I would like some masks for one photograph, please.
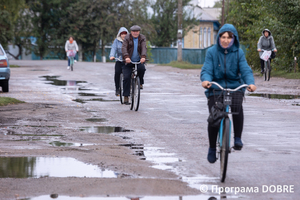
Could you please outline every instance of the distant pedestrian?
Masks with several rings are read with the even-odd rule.
[[[70,63],[69,54],[72,52],[70,51],[74,51],[71,53],[75,53],[75,54],[74,58],[75,57],[78,51],[78,46],[76,42],[73,38],[73,36],[71,36],[70,35],[69,40],[66,41],[65,46],[65,50],[67,54],[68,58],[68,65],[67,69],[70,69]]]
[[[119,87],[120,83],[120,76],[122,72],[122,68],[125,64],[125,62],[119,60],[123,60],[122,51],[122,46],[125,36],[129,33],[127,29],[125,27],[121,27],[119,30],[119,31],[116,38],[113,43],[110,53],[110,60],[114,60],[116,58],[118,59],[115,64],[115,73],[114,77],[115,85],[115,94],[116,96],[120,95]]]

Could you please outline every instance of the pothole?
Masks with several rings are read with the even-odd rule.
[[[248,96],[262,97],[270,99],[300,99],[300,96],[298,95],[292,95],[280,94],[276,94],[260,93],[251,93],[253,94],[248,94]]]
[[[107,122],[108,120],[104,118],[89,118],[87,119],[86,120],[86,121],[95,122]]]
[[[49,143],[51,145],[55,147],[66,147],[75,146],[80,147],[92,145],[94,144],[77,143],[70,143],[58,141],[53,141]]]

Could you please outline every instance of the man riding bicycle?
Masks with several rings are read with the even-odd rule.
[[[266,29],[264,29],[262,33],[262,35],[259,40],[257,46],[257,50],[259,53],[260,58],[263,53],[263,51],[261,50],[272,51],[277,52],[277,48],[276,50],[274,39],[272,35],[271,34],[270,30]],[[266,62],[262,59],[260,59],[261,67],[261,73],[264,73],[264,62]],[[271,58],[270,61],[271,63]],[[272,56],[271,57],[272,59]]]
[[[144,63],[145,63],[146,59],[147,50],[146,43],[146,38],[144,35],[140,34],[141,28],[137,25],[135,25],[130,28],[131,33],[126,35],[126,36],[123,42],[122,49],[122,54],[124,59],[126,63],[122,68],[123,75],[124,79],[123,84],[124,89],[123,92],[124,100],[124,104],[129,104],[128,96],[130,96],[130,82],[133,65],[131,62],[141,62],[137,67],[138,75],[140,79],[141,86],[140,89],[143,89],[144,79],[143,79],[145,71],[146,71]]]

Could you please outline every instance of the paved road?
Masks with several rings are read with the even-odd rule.
[[[28,67],[17,69],[12,69],[11,88],[11,93],[2,95],[14,97],[27,102],[68,103],[79,106],[92,111],[96,110],[101,112],[110,125],[123,127],[135,131],[122,133],[132,143],[143,145],[145,159],[153,162],[155,168],[172,172],[181,179],[200,192],[200,186],[204,191],[208,187],[208,195],[220,198],[219,192],[225,187],[228,198],[273,199],[297,199],[300,195],[300,185],[299,181],[300,173],[300,150],[299,129],[300,107],[291,104],[297,104],[300,100],[286,100],[270,99],[261,97],[247,96],[244,104],[245,118],[245,123],[243,135],[244,147],[241,152],[234,152],[230,154],[226,183],[219,184],[219,162],[210,165],[206,159],[208,144],[206,125],[206,121],[208,113],[204,91],[200,86],[199,76],[200,70],[183,70],[153,65],[148,65],[145,77],[145,84],[141,94],[140,108],[138,112],[129,110],[129,106],[122,105],[118,102],[118,98],[114,96],[114,86],[113,79],[114,63],[92,63],[80,62],[75,64],[74,72],[67,71],[65,61],[12,61],[10,63]],[[300,92],[296,82],[295,90],[291,89],[287,90],[278,83],[281,79],[273,79],[269,82],[264,82],[257,76],[258,92],[283,94],[287,93],[291,94],[295,91]],[[99,101],[89,101],[90,96],[79,96],[78,91],[72,89],[73,81],[86,81],[86,83],[78,83],[89,93],[103,95],[103,99]],[[58,80],[69,80],[69,86],[58,86],[46,84],[40,76],[58,76]],[[39,92],[40,87],[47,87],[47,91]],[[34,91],[36,87],[36,93],[25,94],[29,90]],[[284,186],[284,193],[279,189]],[[86,103],[79,103],[85,99]],[[280,87],[276,91],[274,87]]]

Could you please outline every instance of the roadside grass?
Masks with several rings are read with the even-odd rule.
[[[284,70],[272,69],[271,74],[271,78],[274,77],[284,78],[289,79],[300,79],[300,72],[295,72],[297,73],[291,72],[286,72],[286,70]],[[257,75],[262,76],[260,72],[260,70],[254,70],[253,73]]]
[[[21,101],[13,98],[7,97],[0,97],[0,106],[4,106],[12,104],[26,103],[23,101]]]
[[[159,64],[162,66],[170,66],[183,69],[201,69],[203,65],[201,64],[192,64],[188,62],[182,61],[183,62],[173,61],[167,64]]]
[[[19,68],[21,66],[17,65],[11,65],[8,67],[13,68]]]

